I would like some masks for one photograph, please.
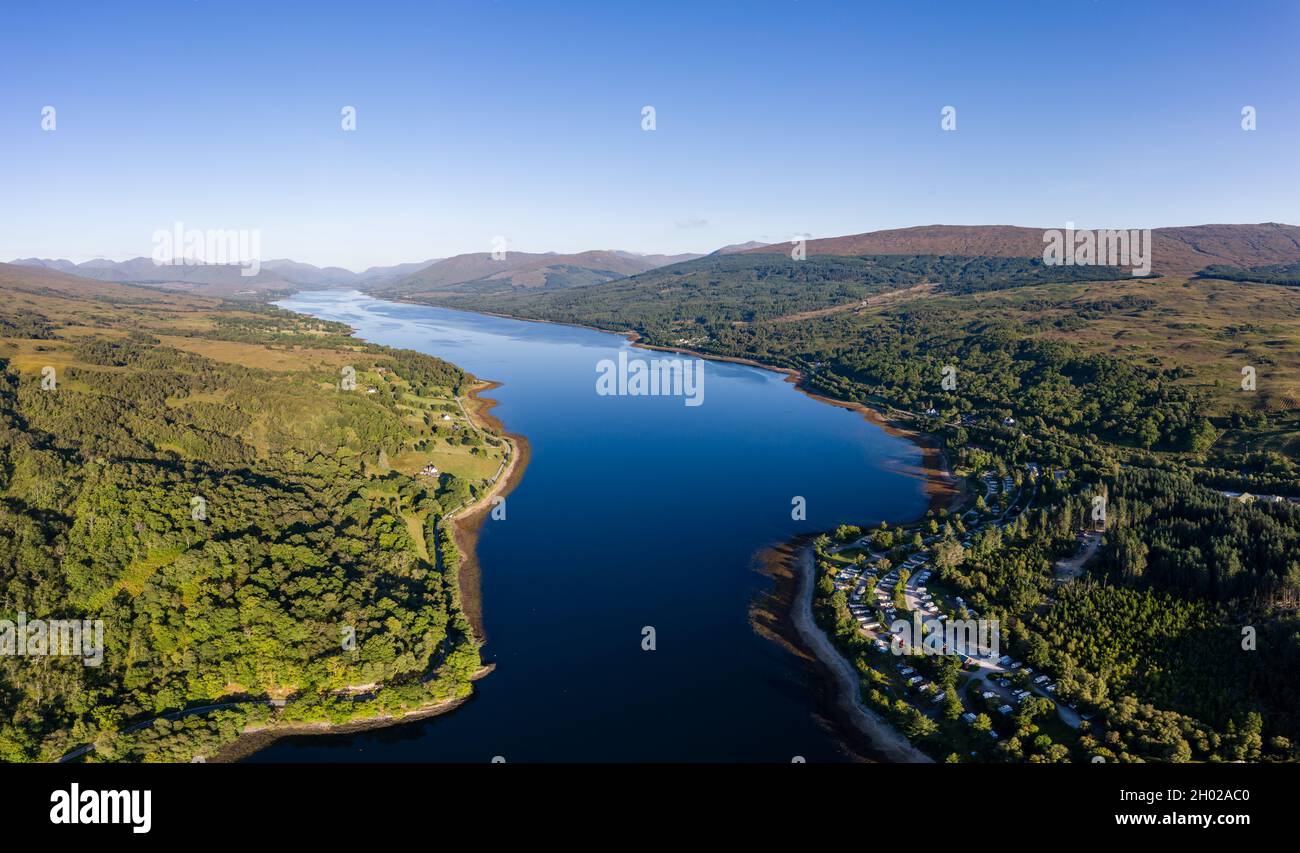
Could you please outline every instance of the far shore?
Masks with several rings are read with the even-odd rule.
[[[642,343],[636,331],[614,333],[624,335],[636,347],[649,350],[676,353],[708,360],[741,364],[782,374],[802,393],[811,398],[836,407],[854,411],[889,434],[907,439],[918,446],[922,453],[921,466],[906,472],[924,478],[924,488],[929,501],[929,509],[936,511],[956,505],[964,496],[965,484],[951,475],[945,453],[937,440],[900,420],[868,405],[838,399],[821,394],[807,387],[806,378],[800,371],[766,364],[747,358],[709,354],[685,348],[669,347]],[[910,519],[894,523],[907,523]]]

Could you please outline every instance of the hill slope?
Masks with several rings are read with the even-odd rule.
[[[693,255],[639,255],[627,252],[599,250],[571,254],[508,252],[499,260],[490,253],[474,253],[458,255],[435,263],[378,290],[379,296],[414,297],[439,294],[468,293],[485,294],[540,290],[556,290],[605,282],[697,257]]]
[[[1300,261],[1300,227],[1275,223],[1257,224],[1218,224],[1152,229],[1153,267],[1157,273],[1192,274],[1211,264],[1228,264],[1245,267]],[[1044,246],[1044,229],[1015,226],[972,226],[930,225],[811,240],[806,243],[808,254],[853,255],[946,255],[992,257],[1042,257]],[[744,250],[751,253],[760,253],[766,250],[762,247]]]

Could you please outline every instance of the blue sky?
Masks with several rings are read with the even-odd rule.
[[[0,258],[148,256],[154,231],[181,221],[189,228],[257,229],[264,255],[358,268],[489,249],[497,234],[523,252],[614,248],[651,252],[707,251],[730,242],[828,236],[931,223],[1147,227],[1221,222],[1300,221],[1300,4],[1293,2],[820,2],[434,2],[422,3],[50,2],[6,7],[0,78]],[[357,108],[357,130],[341,130],[340,109]],[[940,110],[956,107],[957,130],[941,130]],[[1241,109],[1257,110],[1257,130],[1241,130]],[[656,130],[640,129],[645,105],[656,107]],[[41,130],[41,110],[56,108],[56,130]]]

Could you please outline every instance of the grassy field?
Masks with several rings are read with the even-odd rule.
[[[1035,286],[955,297],[933,296],[863,311],[864,317],[887,323],[897,314],[919,306],[976,323],[1009,322],[1043,340],[1056,340],[1137,365],[1174,371],[1174,383],[1203,393],[1207,413],[1226,420],[1234,413],[1266,413],[1272,422],[1268,429],[1225,430],[1219,440],[1222,447],[1240,450],[1272,449],[1291,454],[1300,453],[1300,289],[1285,286],[1191,278],[1166,278],[1147,281],[1130,279]],[[1255,391],[1242,389],[1243,367],[1255,369]]]
[[[1200,279],[1160,279],[1152,281],[1122,281],[1024,288],[1010,295],[978,294],[971,303],[972,309],[992,316],[1002,314],[1028,315],[1026,325],[1039,331],[1045,338],[1066,340],[1090,350],[1186,371],[1185,383],[1206,389],[1221,415],[1237,406],[1260,406],[1273,411],[1293,410],[1300,401],[1300,293],[1294,287]],[[1241,396],[1241,366],[1255,365],[1258,377],[1258,396],[1253,400]]]
[[[459,444],[459,430],[472,431],[453,394],[420,395],[390,370],[364,370],[364,364],[375,359],[360,342],[340,346],[337,333],[295,320],[265,325],[265,316],[243,304],[90,281],[70,286],[65,282],[40,281],[40,273],[25,271],[21,280],[8,272],[0,274],[0,287],[7,285],[4,315],[41,317],[54,327],[49,338],[0,337],[0,357],[22,376],[39,377],[43,368],[53,366],[61,385],[71,390],[82,390],[75,379],[63,379],[64,374],[85,370],[128,374],[129,368],[103,364],[93,365],[78,359],[74,351],[77,343],[94,338],[123,339],[134,332],[153,335],[161,345],[224,364],[284,373],[287,383],[309,375],[317,379],[323,393],[334,387],[341,368],[357,365],[357,394],[368,394],[370,388],[390,390],[414,435],[407,445],[390,454],[392,469],[411,476],[431,463],[441,471],[473,482],[490,478],[500,467],[505,448],[486,444],[476,447]],[[216,389],[192,393],[168,403],[176,408],[229,402],[229,390]],[[242,322],[260,325],[267,341],[232,340],[221,335]],[[265,424],[253,423],[245,435],[252,443],[266,450]],[[300,416],[309,421],[319,420],[322,412],[303,411]],[[440,420],[444,411],[452,416],[451,423]],[[318,339],[331,345],[316,345]]]

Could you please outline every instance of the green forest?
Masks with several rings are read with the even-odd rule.
[[[348,338],[347,329],[271,308],[182,297],[154,297],[122,286],[97,299],[5,283],[12,302],[28,302],[40,322],[6,323],[0,367],[0,618],[103,620],[103,664],[56,656],[0,656],[0,760],[45,762],[90,745],[81,760],[181,760],[213,756],[246,728],[393,716],[466,696],[481,666],[476,638],[459,607],[456,544],[439,530],[442,517],[484,488],[484,481],[445,470],[437,479],[412,477],[387,461],[437,446],[471,459],[464,435],[448,434],[433,415],[469,389],[473,378],[437,358],[365,344]],[[41,364],[53,366],[58,385],[43,387]],[[343,375],[356,375],[357,388],[340,387]]]

